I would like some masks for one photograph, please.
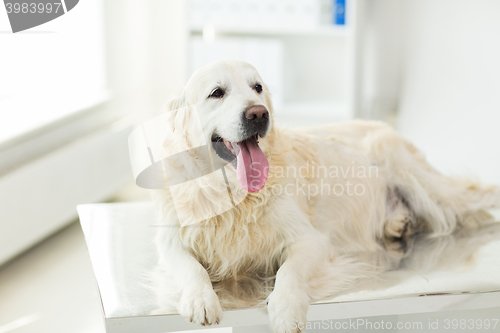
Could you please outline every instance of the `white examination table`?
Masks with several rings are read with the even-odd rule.
[[[406,270],[389,272],[379,280],[370,281],[329,301],[317,303],[309,307],[308,319],[313,326],[317,320],[316,330],[312,329],[305,332],[325,332],[344,327],[338,331],[353,332],[352,326],[346,328],[349,321],[356,321],[358,332],[370,331],[370,321],[374,332],[383,330],[374,328],[383,320],[386,325],[389,320],[393,326],[400,322],[408,328],[411,323],[420,322],[422,327],[415,326],[411,329],[402,329],[401,332],[422,332],[431,331],[428,326],[438,324],[438,329],[433,332],[452,331],[452,325],[458,323],[459,332],[500,332],[500,323],[493,329],[496,319],[500,319],[500,233],[498,229],[495,237],[492,232],[481,236],[473,243],[478,248],[464,262],[441,270],[423,274]],[[157,333],[203,329],[178,315],[148,315],[156,308],[155,298],[145,285],[145,276],[156,264],[156,254],[152,238],[156,230],[153,205],[149,203],[118,203],[114,204],[92,204],[79,206],[78,211],[88,247],[101,298],[106,329],[108,333]],[[268,316],[265,308],[224,311],[224,319],[218,327],[233,327],[233,332],[268,332]],[[462,251],[463,242],[455,241],[454,251]],[[460,329],[460,319],[466,319],[466,329]],[[490,328],[485,330],[486,320],[490,320]],[[391,332],[398,332],[397,327],[392,327]]]

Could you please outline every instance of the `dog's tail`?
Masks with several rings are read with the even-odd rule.
[[[455,199],[458,207],[468,212],[472,212],[496,208],[500,208],[500,187],[493,185],[487,185],[467,179],[457,180]]]
[[[482,225],[487,220],[492,223],[491,219],[485,219],[487,209],[500,208],[500,188],[497,186],[484,184],[476,180],[465,178],[445,176],[427,162],[424,155],[408,141],[404,140],[402,144],[393,149],[393,154],[398,154],[397,160],[402,162],[394,172],[395,185],[408,207],[415,215],[418,221],[434,236],[446,235],[451,233],[458,227],[466,222],[470,222],[473,215],[481,216],[475,221]]]
[[[456,198],[456,204],[458,213],[458,222],[461,226],[472,227],[480,227],[494,222],[498,222],[487,210],[500,208],[500,187],[492,185],[487,185],[469,180],[463,180],[456,185],[461,187],[457,189]]]
[[[484,184],[470,179],[462,178],[447,177],[434,172],[426,174],[429,177],[412,177],[411,185],[401,189],[401,193],[405,196],[417,218],[425,224],[425,228],[434,236],[446,235],[452,233],[457,227],[468,226],[481,226],[494,222],[492,215],[487,212],[489,209],[500,208],[500,188],[497,186]]]

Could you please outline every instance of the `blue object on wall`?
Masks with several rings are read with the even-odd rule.
[[[332,0],[334,1],[333,20],[334,24],[337,25],[345,25],[345,1],[347,0]]]

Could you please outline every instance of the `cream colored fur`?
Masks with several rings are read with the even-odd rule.
[[[158,229],[156,241],[160,256],[157,277],[162,287],[158,295],[160,311],[175,309],[190,320],[202,325],[218,323],[222,316],[222,309],[259,305],[266,299],[272,328],[276,332],[298,332],[292,325],[298,321],[305,322],[308,305],[313,301],[339,293],[363,278],[375,276],[385,270],[395,268],[408,253],[399,249],[399,245],[411,246],[411,233],[426,232],[431,236],[448,235],[463,223],[474,223],[475,213],[500,205],[500,191],[496,187],[444,176],[431,167],[417,149],[385,123],[366,121],[354,121],[302,129],[283,129],[273,123],[266,136],[259,142],[270,163],[269,177],[263,190],[255,193],[242,193],[237,184],[235,168],[228,164],[225,169],[233,195],[243,195],[241,203],[232,208],[224,207],[221,193],[226,193],[226,184],[219,172],[182,185],[182,190],[158,190],[153,193],[163,228]],[[214,130],[230,141],[240,141],[238,123],[245,108],[251,105],[265,105],[274,117],[269,91],[265,84],[263,94],[257,94],[248,85],[261,78],[252,66],[241,62],[226,61],[212,64],[195,73],[183,91],[166,105],[173,136],[164,142],[165,154],[176,149],[186,149],[208,142]],[[212,150],[210,154],[188,157],[183,161],[166,165],[167,179],[189,177],[189,164],[192,168],[211,169],[215,156]],[[206,99],[211,90],[221,83],[228,88],[228,94],[220,102]],[[328,193],[327,188],[346,189],[347,181],[359,189],[355,195]],[[196,221],[215,209],[225,211],[202,221]],[[324,173],[324,169],[341,171],[337,175]],[[371,171],[365,178],[360,170]]]

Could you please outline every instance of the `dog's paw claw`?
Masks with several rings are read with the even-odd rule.
[[[218,298],[214,291],[210,288],[196,290],[183,294],[179,302],[178,310],[181,315],[189,319],[189,321],[197,324],[203,326],[215,324],[219,324],[222,316],[222,309]]]

